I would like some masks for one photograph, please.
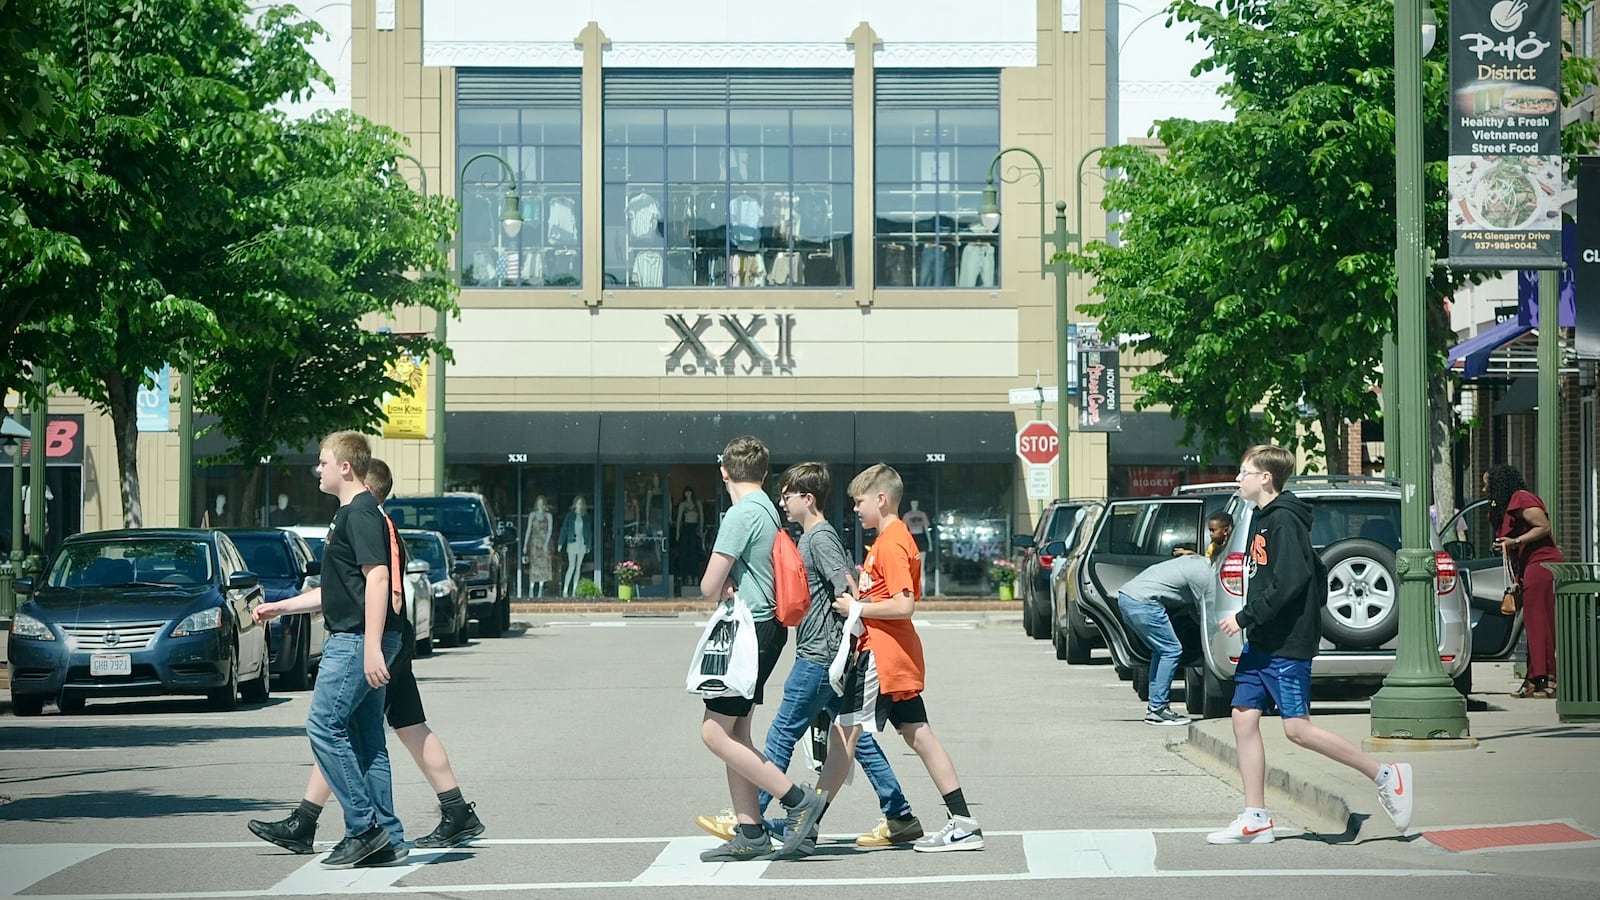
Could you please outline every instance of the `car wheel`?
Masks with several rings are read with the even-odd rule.
[[[463,611],[458,629],[455,636],[455,646],[460,647],[464,647],[468,645],[470,638],[470,627],[469,620]]]
[[[433,651],[433,639],[430,637],[418,639],[416,643],[415,654],[417,658],[422,658],[431,656]]]
[[[1395,576],[1395,552],[1384,545],[1364,539],[1352,539],[1337,543],[1324,551],[1323,560],[1328,572],[1328,597],[1322,613],[1322,632],[1334,643],[1342,649],[1370,649],[1378,647],[1396,636],[1399,626],[1398,585]]]
[[[58,707],[63,714],[75,714],[82,713],[86,707],[86,698],[83,694],[65,693],[57,700]]]
[[[511,626],[511,618],[510,601],[509,592],[500,599],[501,628],[502,632],[509,631]]]
[[[1463,671],[1452,679],[1453,684],[1458,693],[1465,697],[1469,696],[1472,692],[1473,685],[1472,666],[1470,662]]]
[[[477,620],[478,624],[477,634],[481,638],[500,638],[504,629],[500,626],[501,617],[497,603],[482,617]]]
[[[239,697],[239,690],[237,664],[237,656],[231,656],[227,661],[228,678],[223,686],[213,689],[207,693],[207,702],[210,709],[217,712],[231,711],[237,709]]]
[[[240,686],[244,701],[254,704],[266,704],[270,698],[270,684],[271,680],[269,668],[264,657],[259,676],[258,677]]]
[[[1131,679],[1135,693],[1141,701],[1148,702],[1150,693],[1150,668],[1146,666],[1133,666],[1131,670]]]
[[[1036,615],[1031,616],[1032,624],[1031,636],[1039,640],[1050,639],[1050,624],[1051,612],[1047,610]],[[1025,610],[1025,618],[1031,617]]]
[[[298,644],[295,662],[281,675],[282,685],[285,690],[294,691],[303,691],[308,688],[310,677],[309,654],[309,634],[303,634]]]
[[[1057,624],[1053,612],[1050,618],[1051,627],[1050,632],[1050,638],[1052,642],[1056,658],[1063,661],[1068,660],[1069,654],[1066,634]]]
[[[1194,716],[1204,716],[1205,709],[1204,700],[1204,671],[1202,667],[1191,666],[1184,669],[1185,704],[1188,713]]]
[[[44,702],[43,698],[37,697],[19,696],[12,694],[11,705],[13,715],[19,717],[32,717],[39,716],[43,713]]]
[[[1202,674],[1203,685],[1201,714],[1205,718],[1222,718],[1231,715],[1233,688],[1232,679],[1222,679],[1206,669]]]
[[[1032,637],[1037,637],[1034,617],[1030,610],[1030,606],[1027,600],[1024,599],[1023,607],[1022,624],[1025,635]],[[1047,632],[1043,637],[1049,637]]]
[[[1076,630],[1069,625],[1064,630],[1064,651],[1061,657],[1072,665],[1089,665],[1092,660],[1092,649],[1089,642],[1079,636]]]

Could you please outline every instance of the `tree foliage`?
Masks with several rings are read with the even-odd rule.
[[[1134,378],[1142,406],[1168,405],[1205,456],[1267,439],[1341,460],[1343,423],[1375,416],[1382,344],[1395,322],[1395,154],[1393,6],[1352,0],[1179,0],[1169,7],[1170,21],[1192,23],[1210,51],[1195,74],[1224,67],[1230,77],[1223,90],[1234,121],[1165,120],[1156,126],[1165,154],[1124,146],[1105,152],[1103,162],[1126,175],[1107,186],[1105,206],[1128,215],[1118,243],[1092,242],[1076,260],[1095,280],[1096,300],[1080,308],[1100,317],[1102,332],[1136,335],[1135,348],[1160,354],[1160,361]],[[1448,54],[1435,53],[1424,59],[1425,222],[1429,244],[1438,256],[1445,256]],[[1476,274],[1433,269],[1426,284],[1431,346],[1441,355],[1451,337],[1443,298]],[[1594,60],[1567,60],[1562,86],[1569,99],[1596,82]],[[1587,124],[1566,129],[1562,143],[1568,154],[1594,145],[1595,126]]]

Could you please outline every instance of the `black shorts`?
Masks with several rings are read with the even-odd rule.
[[[764,685],[781,658],[788,636],[788,629],[775,618],[755,623],[758,651],[758,669],[753,698],[731,697],[704,699],[705,708],[711,712],[736,718],[750,715],[754,706],[762,703]]]
[[[928,719],[925,703],[920,693],[897,701],[881,691],[874,654],[869,650],[860,653],[846,675],[841,705],[836,721],[843,727],[862,726],[867,733],[878,734],[891,724],[897,728],[910,724],[926,724]]]
[[[399,662],[390,669],[391,680],[386,688],[385,701],[385,712],[387,721],[391,728],[396,730],[424,723],[426,719],[417,683],[409,660]]]

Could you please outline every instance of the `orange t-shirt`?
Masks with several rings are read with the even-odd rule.
[[[910,619],[882,619],[862,618],[866,627],[865,646],[872,651],[876,663],[881,691],[895,700],[908,699],[924,689],[925,667],[922,647],[917,632]],[[922,597],[920,553],[907,526],[898,518],[882,528],[865,560],[860,597],[863,601],[874,602],[887,599],[909,591],[917,602]]]

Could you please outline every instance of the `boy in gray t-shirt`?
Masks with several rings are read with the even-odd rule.
[[[780,479],[780,504],[786,515],[804,529],[797,546],[805,566],[812,599],[808,612],[797,628],[796,659],[784,686],[783,699],[766,736],[765,757],[782,770],[787,768],[796,746],[820,712],[831,722],[842,700],[830,687],[828,671],[843,638],[844,618],[833,611],[834,598],[844,595],[854,596],[856,589],[851,561],[836,530],[819,512],[832,485],[827,466],[822,462],[803,462],[790,467]],[[924,833],[875,737],[862,731],[855,754],[879,798],[884,820],[874,829],[856,837],[857,847],[873,849],[914,841]],[[727,839],[736,825],[733,815],[698,816],[695,823],[707,831]],[[840,729],[830,728],[830,746],[844,739]],[[763,791],[757,800],[763,812],[772,798]],[[809,852],[815,841],[802,844],[802,852]],[[830,753],[830,759],[844,759],[842,755]]]

